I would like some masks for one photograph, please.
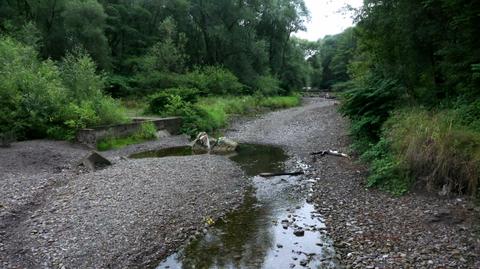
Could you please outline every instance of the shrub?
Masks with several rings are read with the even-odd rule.
[[[186,74],[184,83],[188,83],[188,87],[198,88],[201,92],[207,95],[229,95],[227,94],[237,95],[243,92],[244,85],[240,83],[238,79],[232,72],[227,69],[221,67],[215,66],[206,66],[208,67],[198,68],[191,72]]]
[[[13,132],[13,136],[20,138],[32,137],[36,138],[44,136],[48,126],[60,120],[57,112],[61,109],[66,100],[65,89],[60,79],[60,73],[58,69],[52,61],[40,62],[34,49],[18,42],[8,37],[0,37],[0,86],[0,132]]]
[[[193,103],[197,101],[199,93],[198,89],[186,88],[172,88],[170,89],[164,90],[156,93],[148,97],[148,107],[146,112],[161,115],[170,115],[175,114],[175,110],[176,110],[186,103]]]
[[[357,147],[362,152],[368,149],[368,145],[378,141],[383,123],[389,118],[390,113],[395,107],[397,103],[402,96],[402,89],[395,80],[382,78],[379,76],[371,74],[357,81],[353,82],[350,86],[351,88],[342,95],[343,99],[341,108],[341,112],[352,120],[351,129],[351,134],[358,140]]]
[[[283,89],[280,87],[281,81],[274,77],[269,75],[265,76],[258,76],[254,83],[255,85],[255,92],[265,96],[272,96],[277,95],[281,93],[283,93]]]
[[[0,105],[0,132],[13,132],[16,137],[21,139],[30,138],[41,138],[47,136],[55,138],[72,138],[74,133],[77,129],[98,124],[107,124],[127,121],[125,113],[115,101],[109,97],[105,97],[102,92],[103,85],[103,78],[95,73],[96,66],[90,58],[84,54],[68,55],[65,59],[60,68],[52,61],[39,61],[35,50],[8,37],[0,37],[0,44]]]

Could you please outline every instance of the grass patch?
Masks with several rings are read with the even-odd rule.
[[[181,116],[183,119],[182,132],[193,136],[203,131],[214,134],[220,129],[226,127],[232,116],[237,115],[247,115],[268,109],[269,110],[292,107],[300,104],[300,95],[267,97],[261,96],[226,96],[206,97],[186,100],[178,91],[171,90],[169,94],[163,93],[153,95],[147,106],[146,112],[150,113],[154,112],[158,115],[163,116]]]
[[[367,182],[369,186],[378,186],[396,194],[404,194],[414,182],[430,191],[437,191],[441,189],[454,193],[475,195],[479,193],[480,173],[480,133],[474,129],[461,123],[457,112],[453,110],[448,110],[436,112],[432,112],[420,108],[398,111],[385,123],[382,136],[378,143],[363,154],[362,158],[370,163],[370,175]]]
[[[110,137],[100,140],[97,144],[97,149],[100,151],[104,151],[112,149],[116,149],[124,147],[129,145],[136,144],[156,139],[157,138],[156,134],[157,130],[154,124],[150,122],[146,123],[143,123],[138,131],[134,134],[130,136],[126,137]]]
[[[193,125],[197,125],[191,130],[186,130],[187,133],[191,134],[195,134],[199,131],[213,132],[228,125],[228,122],[231,117],[235,115],[249,115],[266,109],[271,110],[293,107],[300,104],[300,96],[296,95],[292,96],[262,97],[258,96],[228,97],[216,97],[204,98],[194,105],[194,108],[199,112],[195,122],[193,122]]]

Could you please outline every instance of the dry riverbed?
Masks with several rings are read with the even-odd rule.
[[[92,173],[85,173],[75,168],[76,163],[88,150],[62,142],[32,141],[18,143],[9,149],[0,149],[0,268],[31,268],[46,267],[61,268],[112,267],[116,268],[152,266],[183,243],[188,236],[205,225],[205,216],[216,218],[241,205],[245,183],[243,172],[233,162],[222,156],[192,156],[134,160],[122,158],[134,152],[184,145],[188,142],[185,137],[170,137],[163,140],[105,153],[115,163],[111,167]],[[291,158],[310,165],[307,179],[315,182],[310,199],[318,212],[322,214],[327,226],[327,236],[333,239],[336,253],[342,265],[348,268],[480,268],[479,211],[466,197],[443,198],[431,195],[413,194],[397,198],[376,190],[365,190],[365,168],[349,159],[327,155],[313,159],[309,152],[332,149],[347,152],[348,148],[347,123],[337,112],[337,106],[334,101],[317,98],[306,98],[302,107],[269,113],[258,118],[235,122],[226,135],[240,142],[273,145],[283,148]]]
[[[75,167],[78,162],[89,150],[63,142],[41,141],[29,141],[14,144],[11,148],[0,150],[0,268],[127,268],[152,266],[162,257],[174,250],[192,233],[203,228],[207,218],[218,218],[240,205],[243,198],[243,173],[232,161],[220,156],[195,156],[134,160],[120,157],[138,151],[183,145],[189,141],[181,136],[104,153],[114,161],[113,166],[94,172],[81,171]]]

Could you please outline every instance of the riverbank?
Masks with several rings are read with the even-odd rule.
[[[242,204],[244,183],[242,171],[232,162],[222,156],[192,156],[177,158],[134,160],[124,157],[135,152],[188,144],[188,138],[180,136],[128,147],[120,150],[105,152],[105,156],[113,161],[113,165],[102,170],[91,172],[83,171],[77,168],[78,161],[90,151],[84,148],[63,142],[38,140],[16,143],[10,148],[0,150],[1,187],[0,192],[0,262],[2,268],[104,268],[108,267],[125,268],[143,268],[155,264],[159,258],[173,251],[192,234],[204,228],[206,218],[218,218]]]
[[[229,136],[242,141],[279,145],[285,147],[289,153],[298,156],[306,163],[310,164],[314,172],[310,177],[319,179],[315,185],[312,194],[318,211],[324,216],[329,235],[335,241],[335,249],[343,265],[348,268],[480,268],[480,208],[474,205],[469,197],[442,197],[420,193],[411,193],[401,197],[394,197],[382,191],[365,188],[366,169],[352,160],[328,155],[314,159],[308,153],[330,149],[348,152],[349,142],[347,131],[348,122],[337,113],[337,106],[332,102],[320,102],[314,98],[308,99],[302,107],[272,113],[260,118],[233,126]]]
[[[204,216],[217,217],[241,203],[242,175],[238,167],[222,156],[208,156],[171,157],[158,160],[126,160],[122,157],[138,151],[184,145],[188,140],[184,137],[171,137],[166,140],[134,146],[104,153],[115,162],[113,167],[87,175],[71,169],[75,161],[85,153],[84,149],[56,142],[22,142],[21,150],[17,147],[0,151],[0,159],[2,174],[0,259],[3,267],[89,267],[139,267],[150,266],[182,244],[186,236],[204,225]],[[312,158],[310,152],[332,149],[347,152],[349,144],[347,130],[348,122],[337,113],[336,102],[319,98],[305,98],[302,106],[269,113],[254,119],[238,120],[225,132],[227,136],[240,142],[273,145],[283,148],[291,158],[310,165],[307,178],[316,182],[311,193],[317,211],[321,212],[327,224],[328,236],[333,239],[336,253],[341,263],[350,268],[479,268],[478,209],[465,197],[442,198],[414,193],[398,198],[379,191],[365,188],[365,169],[350,159],[328,156]],[[4,195],[13,186],[17,186],[12,194]]]

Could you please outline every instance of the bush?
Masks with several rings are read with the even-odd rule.
[[[280,87],[281,81],[274,77],[269,75],[265,76],[258,76],[254,83],[255,85],[255,92],[265,96],[274,96],[283,93],[283,89]]]
[[[168,115],[175,114],[175,111],[186,103],[193,103],[197,101],[199,94],[199,90],[190,88],[171,88],[156,93],[147,98],[149,99],[146,113],[151,113],[159,115]]]
[[[102,91],[104,84],[103,78],[95,73],[96,67],[92,60],[84,54],[68,55],[59,67],[49,60],[43,62],[39,61],[35,50],[8,37],[0,37],[0,44],[0,95],[0,132],[13,132],[18,139],[50,137],[63,139],[72,138],[77,129],[99,124],[109,124],[127,121],[124,110],[112,99],[103,95]]]
[[[368,186],[380,186],[396,194],[401,194],[407,191],[410,185],[415,183],[420,186],[424,186],[431,191],[446,188],[449,192],[474,194],[478,192],[478,188],[480,181],[480,133],[476,132],[461,124],[456,111],[429,112],[423,109],[415,108],[415,109],[399,111],[385,123],[382,139],[362,155],[362,159],[371,162],[370,173],[368,180]]]
[[[244,85],[240,83],[238,79],[232,72],[227,69],[221,67],[215,66],[206,66],[208,67],[198,68],[191,72],[185,75],[184,83],[188,83],[187,87],[191,87],[199,89],[203,94],[208,95],[237,95],[243,92]]]
[[[351,129],[351,133],[358,142],[357,145],[361,153],[368,149],[368,145],[378,141],[383,123],[388,119],[391,112],[402,96],[402,89],[395,80],[385,79],[375,75],[369,75],[350,84],[350,88],[342,95],[343,100],[341,108],[341,112],[352,120]]]
[[[59,70],[52,61],[39,62],[34,49],[18,42],[8,37],[0,37],[0,86],[0,132],[13,132],[12,135],[20,139],[29,137],[36,138],[42,137],[46,135],[46,130],[48,126],[60,120],[58,112],[66,100],[65,89],[61,82]]]

